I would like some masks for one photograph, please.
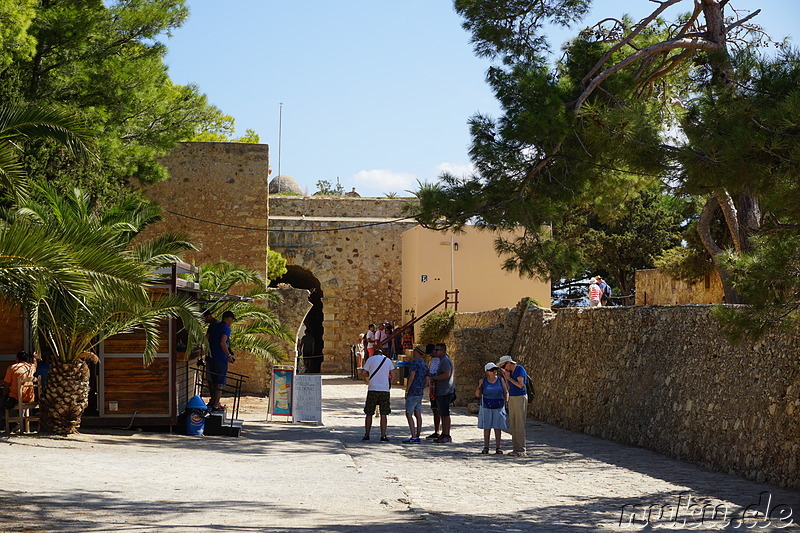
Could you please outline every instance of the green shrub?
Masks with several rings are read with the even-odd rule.
[[[426,344],[443,342],[446,337],[454,329],[454,323],[455,311],[451,309],[446,309],[442,311],[433,312],[423,319],[418,338],[418,344]]]
[[[285,258],[279,253],[269,248],[268,253],[267,269],[268,283],[281,278],[288,270],[286,266],[287,262]]]
[[[541,308],[543,307],[540,302],[536,299],[531,297],[525,297],[525,302],[527,306],[533,306]]]

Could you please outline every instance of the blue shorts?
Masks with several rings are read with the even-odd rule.
[[[222,361],[212,358],[208,358],[206,362],[207,364],[207,369],[208,381],[216,385],[226,385],[226,380],[228,368],[228,361]]]
[[[405,398],[405,413],[410,414],[416,412],[421,412],[422,408],[422,397],[421,393],[420,395],[409,396]]]

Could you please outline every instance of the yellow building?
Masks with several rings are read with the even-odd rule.
[[[458,233],[435,231],[417,226],[404,232],[402,236],[402,304],[405,320],[424,313],[443,299],[446,291],[458,290],[458,312],[474,312],[515,306],[523,296],[535,298],[542,306],[550,307],[550,283],[534,278],[521,277],[515,272],[507,272],[502,269],[503,259],[498,256],[494,248],[495,232],[481,231],[473,226],[464,227],[464,232]]]

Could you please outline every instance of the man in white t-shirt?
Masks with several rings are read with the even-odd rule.
[[[382,354],[381,350],[376,350],[374,355],[366,360],[361,371],[361,376],[368,380],[368,390],[364,409],[365,417],[365,434],[361,440],[369,441],[372,423],[372,419],[375,413],[375,407],[379,405],[380,415],[381,442],[389,442],[386,433],[388,420],[387,416],[390,412],[390,385],[394,366],[393,362]]]

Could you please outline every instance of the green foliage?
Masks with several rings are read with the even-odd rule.
[[[162,220],[163,212],[160,207],[141,196],[132,194],[113,205],[102,205],[98,200],[79,188],[74,188],[63,194],[50,184],[34,184],[30,197],[22,200],[8,213],[12,219],[28,221],[46,228],[52,234],[61,234],[77,230],[72,243],[88,246],[98,245],[132,257],[152,270],[180,260],[183,252],[197,249],[186,234],[169,232],[159,234],[149,239],[136,239],[149,224]]]
[[[535,298],[529,297],[525,297],[527,298],[524,298],[525,305],[530,306],[539,307],[539,308],[543,307],[541,303]]]
[[[752,253],[738,255],[728,254],[725,259],[727,267],[731,273],[732,282],[737,291],[746,297],[749,305],[732,307],[719,306],[716,310],[716,315],[720,318],[724,331],[731,340],[736,341],[743,339],[757,339],[772,328],[782,326],[788,330],[794,330],[800,318],[800,232],[796,229],[762,233],[754,238],[756,245]]]
[[[188,140],[194,141],[215,142],[231,142],[254,143],[259,143],[260,139],[257,133],[251,129],[247,129],[245,135],[238,138],[234,137],[235,131],[235,118],[228,115],[220,115],[207,122],[199,125],[193,137]]]
[[[436,343],[443,342],[446,337],[451,333],[454,327],[455,311],[451,309],[444,309],[446,310],[432,312],[422,320],[418,339],[418,343],[423,344]]]
[[[338,177],[336,180],[336,186],[332,185],[330,181],[326,180],[321,180],[317,181],[316,185],[318,190],[314,194],[314,196],[344,196],[345,191],[343,187],[340,183]]]
[[[158,39],[181,25],[189,13],[185,0],[122,0],[106,3],[101,0],[64,0],[57,2],[34,2],[35,15],[26,32],[36,43],[35,54],[18,54],[0,76],[0,101],[27,103],[40,108],[55,108],[78,116],[87,124],[94,138],[93,148],[99,163],[89,166],[75,166],[73,160],[65,156],[60,145],[41,139],[24,143],[24,163],[34,180],[54,182],[62,191],[77,185],[94,196],[113,199],[126,195],[131,183],[151,184],[165,178],[167,172],[156,160],[168,153],[177,141],[191,138],[202,125],[217,122],[221,115],[194,86],[178,86],[169,79],[164,59],[165,47]],[[28,22],[21,16],[10,20],[15,25],[13,31],[22,34]]]
[[[599,272],[625,295],[630,294],[634,287],[636,269],[653,268],[656,259],[664,250],[679,245],[685,217],[691,206],[651,188],[634,195],[617,208],[613,216],[602,218],[589,206],[577,206],[553,219],[552,238],[531,232],[522,232],[513,237],[497,238],[496,249],[506,256],[503,268],[527,275],[537,275],[546,279],[580,280]]]
[[[143,331],[147,340],[143,356],[146,363],[157,353],[161,320],[181,316],[196,339],[201,335],[195,305],[186,298],[170,297],[152,300],[146,290],[152,282],[152,262],[137,249],[130,247],[130,240],[139,232],[134,213],[125,218],[125,210],[109,213],[90,211],[91,200],[78,189],[71,196],[61,199],[45,186],[38,186],[35,191],[41,200],[27,199],[11,213],[11,219],[0,226],[0,270],[9,283],[0,284],[0,293],[21,306],[30,325],[32,338],[37,350],[42,342],[52,351],[55,360],[67,363],[74,362],[108,336],[135,330]],[[39,245],[51,249],[51,253],[42,255],[38,250]]]
[[[696,215],[701,207],[695,204],[696,209],[695,214],[682,232],[682,241],[680,245],[664,250],[654,262],[654,267],[662,269],[674,279],[689,282],[693,282],[714,271],[715,267],[712,259],[703,246],[698,236]],[[711,231],[720,243],[729,241],[726,229],[721,220],[715,220]]]
[[[571,0],[454,0],[479,56],[495,60],[486,77],[503,109],[499,119],[480,115],[471,118],[473,176],[459,177],[443,174],[437,184],[422,184],[416,194],[420,203],[413,215],[426,227],[441,229],[472,223],[493,229],[521,229],[523,236],[498,242],[498,250],[507,256],[506,266],[525,274],[554,275],[593,269],[588,260],[595,255],[604,265],[594,264],[614,275],[623,291],[631,268],[652,265],[656,256],[683,278],[713,266],[720,272],[729,302],[741,301],[732,283],[748,293],[747,279],[767,272],[750,267],[751,253],[763,260],[754,246],[767,246],[767,239],[754,238],[765,224],[771,233],[790,233],[800,222],[798,202],[800,98],[800,63],[798,52],[786,49],[780,58],[760,57],[753,51],[766,40],[724,2],[682,2],[693,13],[669,22],[659,16],[666,3],[655,2],[653,14],[639,21],[608,19],[580,31],[563,48],[563,55],[554,62],[546,36],[548,24],[572,26],[588,12],[589,1]],[[697,195],[706,208],[685,215],[699,234],[677,247],[675,233],[661,224],[676,225],[653,205],[647,209],[653,226],[643,230],[641,216],[628,208],[638,194],[658,187],[681,197]],[[794,275],[789,271],[776,270],[772,279]],[[575,234],[582,234],[580,250],[571,239]],[[640,258],[629,257],[625,249],[641,251]],[[629,222],[621,222],[617,213],[628,212]],[[779,269],[781,262],[763,262]]]
[[[277,251],[270,249],[268,250],[267,271],[268,282],[280,279],[288,271],[286,266],[287,262],[285,258]]]
[[[15,59],[31,59],[36,49],[36,41],[28,32],[30,26],[35,15],[36,0],[0,0],[0,42],[0,73]]]

